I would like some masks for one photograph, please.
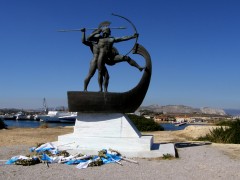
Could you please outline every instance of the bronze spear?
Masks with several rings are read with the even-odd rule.
[[[81,31],[81,29],[72,29],[68,30],[58,30],[58,32],[68,32]],[[110,27],[110,29],[126,29],[126,27]],[[86,30],[96,30],[100,28],[98,28],[86,28]]]

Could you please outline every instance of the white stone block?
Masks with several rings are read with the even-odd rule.
[[[174,149],[174,145],[167,146],[163,145],[163,152],[159,151],[159,149],[151,150],[153,143],[153,136],[142,136],[135,126],[128,117],[123,114],[119,113],[78,113],[78,117],[75,124],[73,133],[64,135],[58,136],[58,141],[54,143],[58,146],[60,150],[67,150],[71,152],[92,153],[97,154],[97,152],[103,149],[108,149],[110,148],[116,150],[129,157],[159,157],[168,152],[165,147],[170,148],[172,153]]]
[[[139,132],[135,126],[128,117],[120,113],[89,113],[78,113],[78,116],[75,125],[74,129],[74,133],[76,136],[85,137],[140,137],[141,133]]]

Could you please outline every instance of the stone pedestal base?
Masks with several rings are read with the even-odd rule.
[[[119,113],[78,113],[78,117],[75,124],[73,133],[59,136],[56,144],[60,150],[67,150],[74,153],[79,152],[86,154],[97,154],[99,150],[106,149],[112,149],[116,150],[129,157],[153,157],[149,154],[155,154],[154,157],[158,157],[163,155],[156,146],[153,146],[153,136],[142,136],[135,126],[128,117],[123,114]],[[174,152],[174,157],[175,155],[174,147],[172,144],[173,150],[170,154]]]

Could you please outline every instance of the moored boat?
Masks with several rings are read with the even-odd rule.
[[[74,115],[70,115],[72,116],[67,116],[59,117],[59,121],[63,123],[75,123],[76,119],[76,116]]]
[[[21,112],[16,113],[14,116],[16,120],[26,120],[27,119],[27,115],[20,111]]]
[[[15,120],[17,118],[13,116],[15,115],[6,114],[1,117],[5,120]]]
[[[45,122],[64,122],[62,121],[61,120],[62,117],[62,120],[66,120],[73,121],[74,119],[74,123],[76,119],[76,115],[74,115],[74,114],[70,112],[60,111],[49,111],[47,115],[43,115],[39,116],[40,121]]]
[[[175,126],[181,126],[186,124],[186,122],[182,122],[178,124],[175,124]]]

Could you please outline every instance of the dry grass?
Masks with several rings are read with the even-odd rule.
[[[71,133],[73,132],[73,128],[68,128],[58,127],[56,128],[16,128],[4,130],[0,130],[0,146],[22,145],[34,145],[38,143],[44,143],[48,142],[57,141],[58,136],[61,135]]]
[[[73,131],[73,127],[57,127],[55,128],[16,128],[5,130],[0,130],[0,146],[4,146],[25,145],[33,146],[39,143],[43,143],[57,141],[58,136],[74,132]],[[176,131],[166,131],[146,132],[142,134],[154,135],[154,143],[173,142],[188,142],[195,139],[196,137],[204,135],[209,132],[209,128],[213,127],[200,126],[202,127],[189,127],[184,130]],[[221,150],[225,154],[235,159],[237,158],[240,159],[240,144],[212,144],[212,146]],[[153,160],[155,159],[150,159]]]

